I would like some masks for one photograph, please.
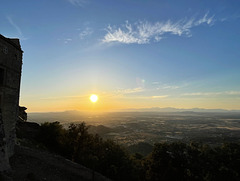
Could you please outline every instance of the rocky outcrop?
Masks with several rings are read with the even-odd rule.
[[[23,106],[19,106],[19,111],[18,115],[19,117],[18,121],[23,121],[23,122],[27,121],[27,113],[26,112],[27,108]]]
[[[93,181],[91,180],[100,181],[110,181],[109,179],[98,173],[79,164],[73,162],[61,156],[48,152],[46,148],[37,141],[37,137],[39,136],[41,128],[39,124],[32,122],[28,122],[18,121],[16,126],[17,134],[17,139],[18,141],[15,147],[15,154],[10,159],[10,164],[12,168],[11,172],[6,174],[2,174],[3,180],[22,181],[34,180],[35,181],[49,180],[66,181]],[[1,173],[0,175],[0,181],[1,181]]]
[[[109,179],[96,172],[81,165],[75,163],[60,156],[34,149],[20,146],[16,146],[15,152],[14,156],[10,160],[12,167],[12,174],[10,177],[15,181],[20,181],[33,180],[40,181],[45,180],[68,181],[110,181]]]

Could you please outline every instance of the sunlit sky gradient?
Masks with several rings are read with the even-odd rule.
[[[240,0],[170,0],[166,1],[160,0],[23,0],[2,0],[0,8],[0,33],[7,37],[17,37],[21,39],[21,44],[24,51],[24,58],[20,104],[28,107],[28,112],[74,110],[107,111],[131,108],[167,107],[184,108],[209,108],[240,109]],[[99,97],[98,102],[94,104],[89,101],[89,96],[96,93]]]

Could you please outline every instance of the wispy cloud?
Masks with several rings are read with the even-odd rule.
[[[196,92],[192,93],[185,93],[182,95],[187,96],[213,96],[220,95],[223,93],[219,92]]]
[[[135,93],[147,92],[150,90],[147,90],[141,87],[136,87],[138,88],[128,89],[122,89],[115,91],[115,94],[114,95],[118,97],[120,96],[121,98],[130,99],[162,99],[168,97],[170,96],[168,95],[162,95],[146,96],[140,95],[140,96]]]
[[[150,98],[155,99],[160,99],[168,97],[168,95],[163,95],[161,96],[153,96]]]
[[[71,38],[67,38],[65,39],[64,40],[65,45],[66,44],[72,41],[72,39]]]
[[[169,97],[169,95],[155,96],[125,96],[127,95],[123,96],[125,95],[119,95],[121,96],[117,96],[117,97],[121,99],[132,100],[154,100],[163,99]],[[116,95],[114,96],[115,98],[116,96]]]
[[[165,86],[164,86],[160,89],[179,89],[181,87],[179,86],[171,86],[167,85]]]
[[[225,91],[221,92],[202,92],[186,93],[182,95],[184,96],[211,96],[226,95],[231,95],[240,96],[240,91]]]
[[[79,33],[80,40],[81,39],[85,39],[85,38],[93,33],[93,29],[88,27],[86,28]]]
[[[78,6],[82,7],[89,1],[87,0],[67,0],[67,1],[76,6]]]
[[[159,42],[165,35],[169,34],[179,36],[186,35],[184,36],[190,37],[191,35],[191,29],[194,27],[202,25],[202,24],[213,25],[214,21],[214,16],[209,17],[208,13],[207,13],[201,18],[197,18],[199,19],[194,18],[188,19],[182,19],[176,22],[174,22],[170,20],[163,22],[161,22],[151,23],[147,21],[139,21],[131,25],[128,21],[124,24],[119,27],[109,25],[107,29],[106,28],[107,33],[102,40],[102,42],[106,43],[117,42],[125,44],[130,44],[134,43],[139,44],[146,44],[151,42],[151,41],[155,42]]]
[[[155,99],[155,100],[159,99],[163,99],[169,97],[169,95],[162,95],[160,96],[137,96],[127,97],[123,97],[126,99],[143,99],[148,100],[153,99],[151,100]]]
[[[240,97],[240,91],[228,91],[224,93],[227,93],[225,94],[232,95],[239,95]]]
[[[136,87],[138,88],[128,89],[121,89],[116,91],[116,94],[131,94],[141,92],[145,91],[144,90],[144,89],[140,87]]]
[[[40,98],[40,100],[56,100],[71,99],[79,99],[88,97],[90,95],[78,95],[80,96],[77,95],[75,96],[68,96],[54,97],[48,97]]]
[[[153,85],[159,85],[159,82],[155,81],[156,82],[152,82]]]
[[[214,15],[210,17],[208,17],[209,12],[207,12],[202,18],[195,22],[195,26],[201,25],[201,24],[205,23],[209,25],[213,25],[214,21]]]
[[[173,90],[180,89],[189,85],[186,83],[184,83],[176,85],[163,84],[157,83],[159,84],[154,84],[157,85],[157,88],[155,89],[160,90]]]
[[[17,32],[19,37],[23,40],[26,40],[26,38],[24,38],[21,28],[15,23],[11,17],[8,16],[6,17],[9,23],[14,27]]]

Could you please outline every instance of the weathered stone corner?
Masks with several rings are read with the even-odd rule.
[[[19,104],[20,82],[21,78],[22,64],[22,56],[23,52],[20,45],[19,39],[12,39],[4,37],[0,33],[0,172],[11,169],[10,168],[9,162],[9,158],[14,154],[14,149],[16,137],[16,122],[18,118]]]

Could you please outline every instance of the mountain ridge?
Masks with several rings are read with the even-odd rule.
[[[240,110],[236,109],[216,109],[198,108],[182,108],[166,107],[160,108],[162,107],[152,107],[148,108],[134,108],[122,109],[111,111],[102,111],[104,114],[104,112],[108,113],[119,112],[217,112],[221,113],[222,112],[231,113],[231,112],[235,113],[240,113]],[[40,114],[44,113],[55,114],[77,114],[82,113],[80,114],[85,114],[89,111],[73,110],[67,110],[63,111],[59,111],[53,112],[55,111],[45,112],[30,112],[27,114]]]

